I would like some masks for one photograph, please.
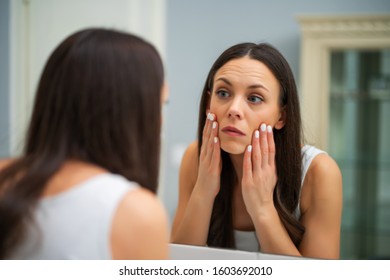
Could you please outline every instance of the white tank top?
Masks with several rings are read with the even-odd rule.
[[[260,246],[255,231],[247,231],[233,230],[236,244],[236,249],[240,250],[257,252],[260,251]],[[318,155],[326,152],[309,145],[305,145],[301,150],[302,158],[302,174],[301,187],[302,187],[306,174],[313,159]],[[300,207],[300,203],[299,201],[297,207],[295,211],[295,216],[299,219],[301,215]]]
[[[117,208],[122,199],[127,192],[138,188],[137,184],[129,181],[121,176],[108,173],[104,173],[93,177],[57,195],[40,199],[33,216],[35,222],[28,225],[26,237],[14,252],[10,259],[39,259],[43,260],[56,259],[86,259],[90,260],[101,259],[112,259],[110,237],[112,221]]]

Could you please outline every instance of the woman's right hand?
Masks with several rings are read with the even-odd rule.
[[[172,242],[177,243],[203,246],[207,244],[207,240],[214,201],[220,189],[220,175],[222,166],[220,145],[218,137],[218,124],[216,120],[216,116],[212,114],[208,114],[203,130],[202,143],[200,147],[200,153],[198,158],[198,146],[196,146],[201,144],[195,142],[189,146],[184,155],[180,169],[179,184],[179,200],[173,224],[172,235]]]
[[[218,123],[214,114],[208,113],[203,131],[202,144],[199,159],[198,175],[194,190],[198,192],[206,198],[207,197],[214,199],[218,193],[220,188],[220,175],[222,166],[220,145],[218,135]]]

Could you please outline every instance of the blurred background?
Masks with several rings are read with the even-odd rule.
[[[181,158],[188,144],[196,139],[198,112],[201,91],[208,72],[213,62],[222,51],[234,44],[248,41],[257,43],[269,42],[279,49],[289,62],[294,73],[300,94],[307,142],[325,150],[338,162],[343,174],[343,211],[341,257],[345,259],[377,259],[390,257],[390,129],[388,122],[390,118],[390,0],[332,0],[322,1],[300,0],[293,1],[285,0],[110,0],[0,0],[0,157],[16,156],[20,152],[27,121],[30,115],[34,94],[43,65],[53,49],[68,35],[79,29],[93,26],[113,28],[132,32],[141,36],[155,44],[164,60],[170,92],[169,104],[164,107],[164,126],[162,136],[161,182],[159,192],[172,221],[175,212],[178,194],[178,175]]]

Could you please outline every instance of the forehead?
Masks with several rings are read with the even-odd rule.
[[[233,59],[224,64],[221,68],[218,69],[213,79],[214,83],[227,82],[232,85],[246,87],[244,88],[260,85],[266,89],[270,92],[279,93],[280,89],[279,82],[271,71],[264,63],[246,56],[241,58]]]
[[[250,58],[248,55],[244,57],[230,60],[224,64],[221,68],[218,69],[214,77],[215,80],[218,76],[229,75],[233,75],[233,76],[237,75],[247,77],[258,78],[260,79],[264,77],[276,79],[273,74],[265,64],[255,59]]]

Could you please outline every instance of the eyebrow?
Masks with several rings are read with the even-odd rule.
[[[252,89],[261,88],[266,90],[266,91],[270,92],[270,90],[262,84],[255,84],[251,85],[247,88]],[[216,79],[216,83],[218,81],[222,81],[230,86],[232,86],[232,83],[227,79],[223,77],[218,77],[220,78]]]

